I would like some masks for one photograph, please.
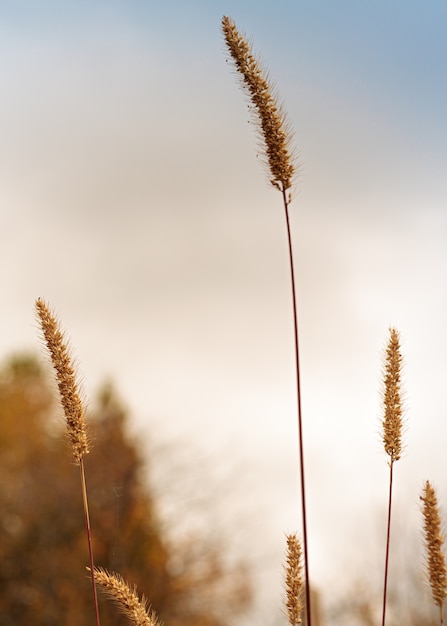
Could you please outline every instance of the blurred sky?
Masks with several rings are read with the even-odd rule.
[[[255,555],[262,593],[257,606],[278,613],[284,533],[300,529],[298,489],[292,321],[285,227],[280,195],[267,184],[246,102],[225,56],[219,23],[226,13],[250,36],[270,71],[288,111],[301,166],[291,211],[297,270],[310,539],[310,570],[316,585],[335,593],[337,578],[365,574],[364,552],[382,556],[388,470],[380,439],[380,387],[382,356],[390,324],[402,331],[407,405],[406,455],[396,468],[396,514],[405,528],[419,524],[418,495],[426,477],[435,482],[447,510],[447,482],[444,469],[446,427],[445,388],[446,375],[447,159],[447,4],[443,1],[412,2],[399,0],[294,2],[232,1],[12,1],[0,4],[0,125],[0,269],[3,298],[0,349],[4,357],[19,350],[40,350],[32,303],[41,296],[56,309],[72,341],[89,396],[107,376],[114,380],[140,433],[185,441],[206,453],[217,466],[236,468],[240,479],[230,490],[246,547]]]

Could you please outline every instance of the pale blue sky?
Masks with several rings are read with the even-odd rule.
[[[246,469],[252,497],[242,494],[253,514],[247,516],[248,533],[262,519],[256,552],[267,565],[265,604],[274,615],[282,551],[283,533],[299,526],[296,502],[294,394],[291,322],[284,226],[279,197],[266,184],[243,97],[225,59],[219,21],[227,13],[254,40],[284,100],[303,165],[292,211],[299,289],[304,401],[312,539],[311,566],[317,585],[336,577],[338,558],[354,562],[359,548],[350,541],[356,528],[360,545],[375,545],[376,511],[385,501],[386,462],[381,453],[379,429],[381,352],[390,323],[402,331],[409,403],[408,454],[401,464],[401,505],[411,509],[410,528],[417,522],[417,494],[422,481],[430,477],[444,489],[444,406],[447,237],[447,39],[445,2],[110,2],[83,2],[3,2],[0,7],[0,136],[0,273],[4,300],[0,347],[3,356],[17,349],[39,349],[32,305],[37,296],[47,299],[58,311],[73,341],[89,393],[106,376],[112,376],[135,415],[135,428],[151,429],[151,417],[165,437],[184,435],[195,445],[210,449],[223,465],[228,457]]]

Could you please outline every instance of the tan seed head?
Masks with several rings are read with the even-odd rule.
[[[384,396],[383,401],[384,411],[384,415],[382,423],[383,427],[383,440],[385,452],[390,456],[391,463],[400,459],[402,448],[402,428],[403,424],[401,392],[401,378],[402,356],[400,350],[399,334],[395,328],[390,328],[390,335],[386,353],[384,379]]]
[[[144,597],[140,600],[136,592],[135,588],[133,589],[125,582],[121,576],[115,574],[111,574],[102,568],[95,568],[95,581],[100,585],[107,596],[117,604],[123,614],[136,626],[162,626],[155,614],[149,610],[147,602]]]
[[[300,543],[295,534],[287,535],[287,554],[285,571],[286,605],[288,619],[290,626],[295,626],[301,623],[302,601],[303,584],[301,571],[302,569],[302,552]]]
[[[67,432],[75,461],[78,465],[84,455],[89,452],[89,448],[85,422],[83,405],[80,396],[80,392],[68,346],[64,339],[63,334],[55,317],[43,300],[37,299],[35,305],[45,342],[48,349],[55,372],[62,405],[67,424]]]
[[[447,592],[447,572],[445,562],[445,558],[442,549],[444,540],[442,535],[441,522],[436,493],[429,481],[426,481],[421,497],[423,504],[424,530],[427,558],[427,567],[429,582],[435,604],[442,608]]]
[[[252,104],[252,111],[259,128],[261,143],[265,149],[265,158],[271,184],[283,192],[291,188],[295,171],[295,167],[289,148],[291,135],[283,108],[277,101],[273,88],[259,60],[254,57],[250,45],[245,37],[239,33],[235,24],[231,18],[224,16],[222,20],[222,30],[229,53],[240,76],[243,89],[247,91]]]

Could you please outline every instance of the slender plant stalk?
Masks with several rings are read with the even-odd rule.
[[[45,342],[54,368],[62,405],[67,424],[67,434],[70,442],[75,463],[80,466],[80,474],[86,530],[88,544],[90,568],[92,573],[92,589],[95,613],[96,626],[100,626],[100,620],[97,595],[89,511],[84,464],[84,457],[89,451],[89,446],[85,421],[85,413],[80,394],[80,387],[77,381],[69,348],[56,318],[43,300],[38,299],[35,305]]]
[[[389,486],[388,511],[387,520],[386,546],[385,561],[384,581],[383,592],[382,615],[382,626],[385,626],[386,616],[386,610],[387,594],[388,584],[389,562],[390,541],[391,529],[391,520],[392,498],[393,474],[393,463],[390,463]]]
[[[435,490],[429,481],[426,481],[421,497],[423,504],[424,530],[427,558],[427,572],[434,602],[438,606],[441,626],[444,624],[443,613],[445,598],[447,594],[447,572],[444,554],[442,550],[444,540],[437,498]]]
[[[282,193],[283,198],[287,233],[292,293],[294,336],[295,367],[296,377],[297,407],[298,429],[299,462],[300,466],[301,505],[302,513],[303,541],[305,584],[305,597],[307,624],[310,626],[311,622],[310,612],[311,608],[309,571],[307,521],[305,479],[303,435],[301,397],[301,382],[300,369],[297,301],[292,242],[289,213],[289,204],[285,190]]]
[[[82,458],[79,465],[80,469],[80,473],[81,483],[86,530],[88,545],[89,559],[91,574],[92,590],[95,612],[96,626],[100,626],[100,621],[98,601],[97,593],[95,567],[93,551],[89,509],[85,476],[84,463]]]
[[[296,167],[290,151],[290,131],[283,107],[279,104],[275,95],[275,91],[258,59],[253,54],[246,37],[240,34],[234,22],[225,15],[222,20],[222,30],[229,53],[240,78],[242,89],[247,92],[251,102],[250,109],[257,127],[269,181],[282,195],[286,222],[291,278],[293,313],[297,403],[298,435],[302,517],[305,582],[305,594],[307,626],[311,626],[311,609],[309,567],[304,462],[299,350],[296,284],[294,273],[293,251],[290,224],[289,207],[291,198],[290,191],[296,171]]]
[[[402,356],[400,351],[399,334],[395,328],[390,328],[390,334],[386,354],[384,378],[384,415],[382,423],[383,429],[383,441],[385,451],[390,458],[389,465],[390,470],[386,542],[382,613],[382,626],[385,626],[389,563],[393,482],[393,470],[395,461],[400,460],[402,448],[402,412],[401,387],[401,376]]]

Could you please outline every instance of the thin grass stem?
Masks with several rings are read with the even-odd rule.
[[[297,305],[292,243],[289,214],[290,191],[296,171],[294,159],[290,149],[291,134],[284,110],[278,101],[275,91],[267,73],[258,59],[253,55],[251,46],[244,35],[240,33],[232,19],[225,15],[222,20],[222,30],[229,54],[240,77],[242,89],[247,93],[251,102],[250,109],[257,126],[268,174],[269,182],[282,194],[286,220],[291,277],[294,329],[294,349],[295,353],[299,457],[301,492],[301,508],[302,512],[306,610],[307,626],[311,626],[311,610],[307,526],[304,467],[299,350]]]
[[[286,189],[282,189],[282,194],[285,214],[289,255],[293,313],[294,339],[295,364],[296,376],[297,410],[299,459],[300,475],[301,507],[303,534],[304,572],[305,582],[305,608],[307,625],[311,626],[311,609],[309,567],[308,548],[307,521],[305,479],[303,434],[302,418],[300,360],[298,323],[297,300],[292,241],[290,224],[289,205]]]
[[[387,591],[388,585],[389,557],[390,547],[391,525],[392,496],[393,482],[393,462],[390,462],[389,494],[388,505],[387,527],[386,542],[385,562],[384,581],[383,596],[382,619],[382,626],[385,626],[386,614]]]
[[[92,590],[94,605],[96,626],[100,626],[100,620],[99,611],[95,568],[92,543],[92,536],[91,531],[89,509],[87,492],[83,457],[81,458],[79,466],[80,466],[80,473],[82,494],[85,518],[85,522],[88,545],[90,569],[91,571]]]

